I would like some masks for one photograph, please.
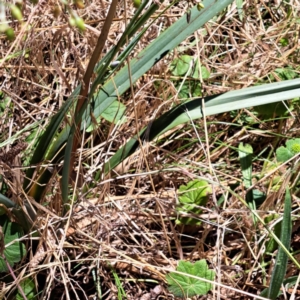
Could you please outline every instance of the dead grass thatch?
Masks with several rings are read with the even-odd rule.
[[[242,116],[253,116],[253,112],[245,110],[237,115],[226,114],[206,119],[206,128],[200,121],[196,129],[191,126],[183,126],[167,133],[157,144],[150,144],[121,165],[108,177],[97,181],[89,191],[80,189],[84,181],[90,184],[105,160],[139,129],[180,101],[174,83],[176,78],[170,74],[168,67],[173,59],[183,53],[198,57],[212,75],[202,83],[205,96],[246,87],[259,83],[281,80],[276,69],[289,67],[299,74],[299,24],[296,19],[300,3],[296,0],[289,3],[290,11],[277,1],[244,1],[242,21],[233,3],[224,14],[210,22],[188,39],[168,57],[141,78],[134,86],[135,99],[129,94],[120,99],[127,107],[128,123],[115,127],[103,120],[97,131],[86,135],[78,154],[77,170],[74,174],[74,198],[68,215],[62,217],[59,176],[54,177],[42,204],[29,200],[39,213],[38,224],[40,238],[37,246],[31,235],[26,237],[33,255],[28,262],[22,265],[23,272],[16,271],[20,279],[26,274],[34,278],[40,290],[39,299],[97,299],[101,293],[103,299],[117,299],[119,290],[118,278],[128,299],[175,299],[166,288],[165,274],[176,267],[179,260],[195,261],[204,258],[216,272],[216,285],[210,294],[196,299],[249,299],[259,294],[268,283],[272,270],[261,266],[264,229],[256,227],[250,214],[237,197],[228,194],[226,187],[231,187],[239,195],[244,197],[238,158],[232,150],[242,141],[251,141],[257,155],[264,149],[276,146],[274,142],[279,127],[276,121],[265,123],[257,118],[258,128],[243,129],[238,123]],[[83,9],[73,8],[85,21],[88,26],[84,34],[68,24],[68,17],[59,1],[41,1],[35,6],[27,2],[23,10],[24,24],[12,23],[18,38],[11,44],[1,35],[0,50],[1,54],[0,67],[1,91],[9,97],[0,120],[1,142],[8,141],[0,160],[20,146],[33,132],[32,128],[20,131],[33,123],[36,137],[81,80],[107,12],[109,1],[86,1]],[[178,186],[201,176],[214,183],[211,197],[199,218],[202,222],[200,226],[181,228],[175,224]],[[136,54],[143,49],[165,29],[196,3],[181,1],[160,18],[145,35],[136,49]],[[130,18],[135,10],[131,1],[121,1],[106,46],[105,52],[118,40],[125,27],[125,17]],[[280,191],[269,193],[272,199],[262,215],[268,216],[270,209],[279,208]],[[19,184],[12,176],[5,176],[11,188],[10,197],[22,194]],[[295,121],[290,119],[280,126],[281,133],[295,135]],[[6,167],[1,175],[11,174],[16,177],[15,169],[21,169],[15,162]],[[32,137],[22,158],[23,163],[31,155],[35,141]],[[271,184],[268,176],[258,186],[266,192]],[[264,165],[258,161],[254,167],[254,172],[259,175]],[[295,267],[290,264],[288,277],[298,273]],[[200,144],[197,134],[203,141],[206,133],[210,137],[206,142]],[[293,244],[298,245],[298,233],[295,229]],[[60,10],[61,14],[55,18],[53,12]],[[263,269],[271,272],[262,275]],[[299,291],[287,291],[296,295]],[[282,46],[284,39],[289,42]]]

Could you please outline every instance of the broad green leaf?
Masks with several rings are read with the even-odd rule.
[[[185,81],[182,85],[182,80],[181,80],[174,83],[176,90],[180,91],[179,92],[178,95],[178,99],[179,99],[184,102],[185,101],[191,98],[200,97],[202,96],[202,92],[201,85],[199,85],[199,80],[189,80]]]
[[[191,181],[186,185],[181,185],[178,191],[179,195],[178,197],[180,202],[177,208],[177,211],[181,211],[189,213],[199,214],[203,211],[198,206],[205,206],[208,200],[208,197],[211,192],[211,188],[205,180],[200,180],[196,179],[198,180]],[[199,220],[191,217],[179,217],[176,222],[177,224],[192,225],[199,225],[202,223]]]
[[[193,59],[191,56],[187,55],[182,55],[178,58],[175,58],[171,64],[170,69],[172,75],[177,76],[182,76],[186,75],[187,72],[192,69],[193,66],[191,64],[193,63]]]
[[[202,66],[201,65],[201,70],[200,72],[199,62],[197,62],[195,69],[195,70],[192,75],[193,78],[196,79],[208,79],[210,75],[210,73],[206,67]]]
[[[28,278],[27,278],[20,283],[20,287],[21,287],[24,294],[28,300],[33,300],[37,299],[36,292],[36,288],[34,283],[35,282]],[[23,296],[18,289],[18,292],[16,296],[16,300],[24,300]]]
[[[297,154],[300,153],[300,139],[298,138],[294,139],[291,139],[286,141],[286,148],[292,152],[294,156],[295,155]]]
[[[182,55],[179,57],[174,59],[171,64],[170,69],[172,75],[176,76],[180,76],[184,77],[186,75],[195,79],[201,79],[199,78],[205,79],[209,78],[210,74],[208,70],[203,66],[201,66],[201,73],[200,70],[200,64],[198,59],[195,60],[192,56],[186,55]],[[199,86],[199,81],[198,84]]]
[[[263,192],[257,189],[253,189],[253,200],[255,203],[255,205],[258,209],[259,207],[266,199],[266,193]]]
[[[298,138],[294,139],[291,139],[287,141],[286,142],[286,147],[280,146],[276,151],[276,155],[278,162],[285,162],[290,159],[297,154],[300,153],[300,139]]]
[[[124,115],[126,108],[126,106],[118,101],[114,101],[102,114],[101,116],[108,121],[112,123],[119,123],[123,124],[126,120],[126,118]]]
[[[287,161],[293,157],[293,153],[288,149],[283,146],[279,147],[276,151],[276,155],[278,162],[283,162]]]
[[[201,206],[206,204],[208,196],[211,192],[211,189],[206,180],[200,180],[196,179],[196,180],[191,181],[186,185],[181,185],[178,191],[179,193],[179,202],[185,205],[186,203],[187,205],[192,204],[201,205]]]
[[[198,295],[206,295],[212,288],[212,284],[205,282],[201,281],[201,277],[202,278],[212,281],[214,280],[215,274],[214,270],[209,270],[205,259],[198,261],[193,264],[187,261],[180,261],[176,270],[186,274],[184,275],[172,272],[165,276],[169,286],[168,288],[175,296],[184,298],[191,297]],[[199,279],[192,278],[188,276],[190,274],[199,277]]]
[[[0,116],[1,118],[6,108],[7,110],[8,106],[8,105],[10,101],[10,97],[6,96],[3,92],[0,91]],[[0,61],[1,63],[1,59]]]
[[[2,227],[2,231],[4,236],[4,245],[6,245],[11,242],[18,239],[23,235],[23,231],[17,223],[10,222],[10,221],[6,215],[2,215],[0,221],[0,226]],[[4,252],[4,256],[11,267],[22,259],[26,253],[26,251],[25,246],[21,243],[17,241],[5,248]],[[5,261],[1,256],[0,258],[0,273],[3,272],[7,272],[9,271],[7,265]]]

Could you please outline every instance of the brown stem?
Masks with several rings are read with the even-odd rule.
[[[107,38],[116,10],[118,0],[112,0],[108,13],[106,18],[100,35],[98,39],[97,43],[90,60],[83,78],[83,85],[82,85],[77,104],[75,111],[74,119],[80,111],[85,101],[87,101],[87,97],[89,90],[89,88],[95,66],[98,61],[106,42]],[[70,162],[70,170],[73,170],[75,160],[75,156],[78,145],[80,138],[80,132],[81,122],[77,123],[79,124],[75,124],[76,128],[76,133],[74,137]],[[69,176],[70,179],[70,173]]]

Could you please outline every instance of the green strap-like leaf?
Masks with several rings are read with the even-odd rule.
[[[87,107],[87,102],[85,102],[81,108],[78,114],[75,118],[75,124],[72,125],[69,136],[68,137],[67,144],[64,153],[64,159],[62,177],[61,185],[62,189],[62,198],[65,205],[68,201],[69,189],[69,179],[71,164],[70,165],[73,143],[77,128],[76,124],[79,124],[79,122],[82,118],[82,116]]]
[[[131,82],[134,82],[191,34],[197,30],[234,0],[207,0],[203,2],[205,8],[199,12],[196,7],[191,12],[191,17],[189,23],[185,15],[164,32],[152,43],[134,59],[130,62],[131,74],[131,81],[129,80],[128,67],[126,66],[111,80],[101,88],[100,92],[95,95],[95,99],[93,106],[88,105],[82,121],[87,127],[92,124],[90,113],[93,113],[95,120],[116,100],[118,96],[123,94],[130,86]],[[57,116],[54,117],[47,129],[47,133],[42,136],[41,141],[34,154],[31,164],[41,162],[45,156],[45,152],[47,152],[46,159],[53,161],[54,157],[56,162],[62,156],[57,156],[58,151],[61,149],[68,139],[70,131],[70,126],[67,126],[56,138],[56,133],[67,110],[63,113],[61,109]],[[43,192],[45,184],[49,181],[51,174],[48,170],[45,170],[31,191],[31,195],[38,201],[41,193]],[[27,173],[28,180],[25,180],[24,187],[28,187],[29,182],[32,177],[35,170],[33,169]],[[54,136],[56,139],[52,145]],[[135,31],[130,32],[132,35]],[[50,150],[48,150],[51,144]]]
[[[205,113],[207,116],[258,105],[291,99],[296,97],[300,97],[300,79],[293,80],[247,88],[204,98],[205,106]],[[136,136],[129,141],[126,145],[119,149],[116,153],[105,165],[104,173],[108,172],[119,164],[136,150],[139,145],[138,139],[139,137],[142,141],[151,141],[160,135],[176,126],[183,124],[191,120],[202,118],[202,99],[196,99],[180,105],[170,110],[154,121],[141,131],[138,137]]]
[[[247,190],[252,184],[252,159],[253,149],[251,145],[250,144],[246,144],[240,143],[238,149],[241,166],[242,170],[243,178],[244,185]]]
[[[7,208],[13,208],[17,207],[16,203],[11,200],[5,196],[0,193],[0,204],[4,205]]]
[[[238,149],[243,178],[244,187],[247,189],[252,185],[252,159],[253,149],[251,145],[250,144],[246,144],[240,143]],[[253,189],[250,189],[246,194],[246,201],[250,208],[254,210],[256,210],[256,206],[255,202],[253,198]],[[254,217],[253,216],[254,222],[256,222],[256,218]]]
[[[288,256],[285,249],[280,246],[276,257],[275,267],[274,267],[268,292],[268,298],[272,299],[272,300],[277,298],[281,286],[284,280],[284,275],[285,277],[288,261]],[[291,239],[292,224],[291,219],[291,196],[290,191],[287,187],[286,192],[284,210],[282,225],[281,231],[280,240],[285,248],[289,250]]]
[[[205,8],[200,11],[195,6],[190,12],[190,19],[189,23],[185,15],[183,16],[159,36],[158,38],[142,51],[130,62],[131,82],[130,80],[128,74],[128,66],[123,67],[118,74],[101,88],[95,99],[93,113],[96,118],[102,114],[113,102],[118,96],[123,94],[130,86],[130,82],[134,83],[153,66],[183,41],[215,16],[230,4],[234,0],[207,0],[203,2]],[[89,115],[84,115],[88,125],[91,123]]]
[[[30,218],[28,218],[26,213],[25,213],[23,209],[14,202],[5,196],[1,194],[0,195],[0,204],[2,205],[7,209],[11,209],[11,210],[19,225],[21,225],[24,230],[24,231],[28,232],[32,226],[32,221],[35,220],[35,213],[32,209],[30,205],[25,205],[28,215],[29,213]],[[4,218],[1,215],[0,213],[0,218]]]
[[[53,142],[53,140],[57,134],[59,128],[67,113],[72,105],[77,99],[80,89],[79,85],[68,99],[63,105],[58,113],[53,116],[45,131],[40,138],[39,142],[31,159],[30,164],[33,165],[37,164],[43,161],[46,157],[47,152],[49,148]],[[23,186],[28,192],[30,180],[35,172],[35,168],[29,168],[26,175]],[[58,145],[54,148],[56,149],[55,153],[57,153],[57,148],[62,145]]]

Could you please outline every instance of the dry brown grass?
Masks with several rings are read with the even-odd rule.
[[[96,132],[85,136],[78,154],[77,174],[80,179],[74,189],[74,202],[68,215],[62,216],[59,180],[58,175],[50,184],[42,206],[32,202],[39,212],[40,243],[29,263],[21,267],[36,280],[36,285],[43,288],[38,299],[96,299],[101,289],[103,299],[117,299],[118,288],[112,273],[112,267],[120,278],[128,299],[174,299],[165,286],[166,270],[174,269],[180,259],[195,261],[204,258],[216,272],[216,284],[212,293],[197,299],[252,299],[246,292],[257,296],[267,284],[273,267],[261,267],[264,230],[254,225],[250,213],[237,198],[227,193],[226,187],[237,183],[235,192],[244,198],[237,153],[232,150],[241,141],[251,142],[257,154],[274,143],[278,128],[278,122],[260,123],[257,128],[243,129],[237,126],[242,114],[250,117],[254,113],[246,110],[235,116],[228,114],[206,119],[211,125],[197,124],[198,134],[203,141],[207,132],[209,141],[200,143],[192,126],[183,126],[166,134],[158,144],[151,144],[118,167],[110,176],[99,181],[88,191],[81,190],[81,181],[89,182],[106,159],[140,128],[179,101],[168,67],[173,58],[179,55],[178,49],[134,84],[135,100],[128,94],[120,99],[127,107],[128,123],[115,127],[103,120]],[[104,20],[109,1],[95,0],[86,3],[83,9],[73,8],[85,21],[88,26],[84,35],[68,25],[68,17],[64,14],[54,18],[53,10],[57,5],[63,10],[58,1],[41,1],[35,6],[28,3],[23,12],[26,24],[31,26],[27,33],[21,25],[14,23],[17,39],[11,44],[1,35],[0,89],[11,98],[0,120],[1,142],[7,141],[5,152],[11,151],[12,145],[25,141],[32,130],[25,131],[15,140],[9,139],[27,125],[38,121],[36,136],[42,130],[81,80]],[[291,15],[275,1],[245,1],[244,10],[245,19],[241,22],[234,4],[222,16],[205,25],[206,35],[200,30],[181,45],[187,54],[200,57],[202,63],[212,74],[203,84],[205,96],[251,86],[258,83],[280,80],[276,68],[291,66],[299,74],[299,23],[295,22],[300,9],[299,1],[290,1]],[[181,230],[175,224],[178,186],[200,176],[214,182],[211,199],[198,218],[202,220],[202,226]],[[161,17],[145,35],[135,50],[137,54],[143,48],[196,3],[181,1]],[[133,3],[121,1],[106,46],[106,52],[118,40],[125,26],[125,8],[128,19],[133,13]],[[298,133],[293,118],[281,124],[281,133],[295,137]],[[262,215],[269,215],[269,209],[281,208],[276,202],[283,197],[273,191],[269,195],[273,199]],[[10,193],[21,193],[18,182],[8,177],[13,187]],[[260,176],[264,164],[257,160],[253,171]],[[287,276],[297,274],[295,267],[290,265]],[[266,179],[258,187],[267,192]],[[32,152],[33,140],[26,151],[26,157]],[[297,231],[294,231],[294,247],[298,246]],[[283,47],[278,44],[285,37],[289,43]],[[10,165],[14,177],[16,166]],[[225,201],[216,204],[222,195]],[[19,272],[20,279],[26,274]],[[269,274],[261,274],[265,269]],[[196,39],[199,43],[191,44]]]

